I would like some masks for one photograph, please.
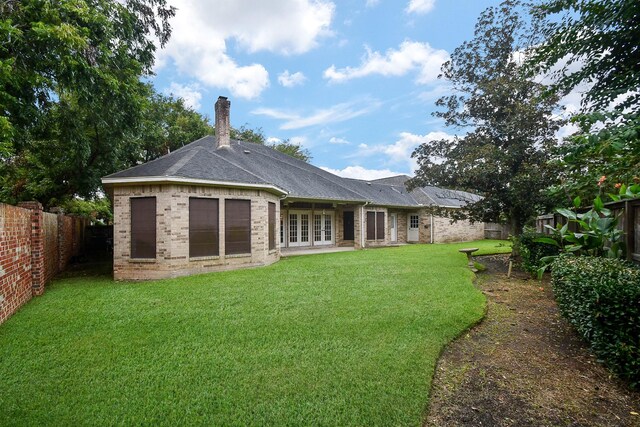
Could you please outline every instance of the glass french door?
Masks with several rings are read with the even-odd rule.
[[[306,212],[290,211],[288,215],[288,246],[292,247],[295,246],[310,246],[310,213]]]
[[[313,241],[314,245],[329,245],[333,244],[335,239],[334,220],[334,215],[333,211],[328,213],[314,213]]]

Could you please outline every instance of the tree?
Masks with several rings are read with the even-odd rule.
[[[562,96],[579,86],[587,89],[582,103],[583,111],[572,120],[579,125],[579,131],[565,141],[556,154],[556,161],[561,169],[558,184],[552,188],[552,193],[568,193],[567,204],[575,194],[589,200],[603,190],[611,192],[616,184],[640,181],[640,72],[640,3],[632,0],[549,0],[533,9],[543,40],[532,50],[527,66],[530,75],[550,74],[554,81],[550,89]],[[596,181],[601,187],[594,191]]]
[[[287,139],[272,143],[267,143],[267,139],[262,129],[263,128],[251,129],[246,124],[237,129],[232,128],[231,133],[231,138],[243,141],[255,143],[268,146],[278,151],[308,163],[312,158],[311,153],[300,145],[291,142]]]
[[[481,14],[475,28],[474,38],[454,50],[449,61],[443,65],[441,76],[448,80],[454,93],[440,98],[435,104],[445,110],[434,113],[438,117],[443,118],[447,126],[468,130],[467,134],[449,139],[433,140],[419,146],[412,155],[418,160],[419,169],[410,183],[412,187],[423,185],[433,185],[466,190],[484,196],[481,201],[467,205],[466,211],[445,211],[441,213],[456,219],[468,218],[473,221],[509,222],[512,234],[519,234],[524,224],[537,214],[551,207],[548,198],[540,191],[553,182],[555,172],[547,166],[551,148],[556,145],[555,134],[561,123],[553,114],[558,98],[542,96],[545,89],[542,85],[523,77],[517,53],[522,51],[529,29],[516,0],[506,0],[498,7],[490,7]]]
[[[164,46],[170,35],[169,18],[174,15],[174,9],[166,5],[166,0],[129,0],[116,2],[109,0],[23,0],[1,2],[0,7],[0,157],[0,200],[11,202],[26,199],[36,199],[47,205],[72,196],[91,197],[98,191],[101,176],[129,165],[137,150],[129,143],[139,128],[146,89],[139,79],[150,74],[154,60],[155,38]]]
[[[152,160],[166,154],[202,137],[213,134],[214,130],[206,117],[186,106],[183,99],[156,93],[153,88],[148,86],[149,94],[144,105],[142,115],[142,123],[138,138],[140,150],[139,158],[145,162]]]

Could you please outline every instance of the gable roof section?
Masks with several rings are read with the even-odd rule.
[[[176,182],[196,184],[264,189],[293,199],[364,203],[398,207],[419,207],[425,205],[437,205],[449,207],[460,207],[467,203],[462,201],[479,197],[468,193],[429,187],[420,188],[408,193],[404,184],[410,177],[403,175],[370,181],[343,178],[263,145],[240,141],[232,140],[230,146],[217,148],[214,136],[206,136],[162,157],[104,177],[102,183],[106,185],[163,182]],[[462,193],[469,196],[462,199]]]

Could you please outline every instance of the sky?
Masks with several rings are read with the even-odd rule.
[[[231,126],[262,130],[270,142],[287,139],[302,146],[312,154],[312,164],[344,177],[373,179],[400,174],[412,175],[416,165],[410,154],[419,144],[456,133],[430,114],[435,110],[435,100],[448,91],[446,81],[437,78],[442,64],[457,46],[473,37],[474,25],[482,10],[500,2],[493,0],[170,0],[178,10],[171,23],[173,31],[169,43],[157,53],[153,83],[159,92],[183,98],[189,106],[213,120],[213,108],[218,96],[227,96],[231,102]]]

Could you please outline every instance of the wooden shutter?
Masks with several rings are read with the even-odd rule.
[[[156,258],[156,197],[145,197],[141,198],[130,198],[131,228],[131,258]]]
[[[368,240],[375,240],[376,217],[376,212],[367,212],[367,217],[366,238]]]
[[[385,229],[384,225],[385,219],[385,213],[383,212],[377,212],[376,215],[376,239],[383,240],[385,237]]]
[[[230,255],[235,254],[251,254],[251,200],[243,200],[227,199],[225,202],[225,253]]]
[[[276,222],[276,207],[275,203],[269,202],[268,205],[268,238],[269,250],[274,250],[276,247],[276,236],[275,232]]]
[[[215,256],[219,255],[219,220],[218,199],[206,198],[189,198],[189,257]]]

